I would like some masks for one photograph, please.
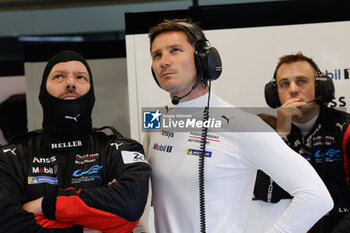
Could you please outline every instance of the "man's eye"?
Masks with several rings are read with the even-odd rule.
[[[161,54],[160,53],[156,53],[154,54],[153,55],[153,59],[155,59],[161,56]]]
[[[80,75],[75,78],[80,82],[87,83],[89,82],[89,76],[85,75]]]
[[[289,86],[289,82],[282,82],[281,84],[280,82],[280,87],[283,88],[288,87]]]
[[[299,80],[298,83],[301,84],[305,84],[306,82],[306,80]]]
[[[178,48],[172,48],[172,51],[170,52],[175,52],[182,51]]]
[[[55,74],[54,79],[59,79],[63,78],[63,75],[59,74],[57,75],[56,76]]]

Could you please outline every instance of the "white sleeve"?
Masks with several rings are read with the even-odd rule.
[[[305,233],[322,217],[333,208],[333,201],[325,185],[311,165],[301,156],[288,147],[279,136],[277,133],[271,131],[271,128],[264,123],[260,119],[251,122],[245,132],[241,132],[237,138],[238,142],[239,153],[243,154],[252,166],[262,170],[270,176],[285,190],[291,194],[294,198],[289,206],[282,215],[267,232],[270,233]]]

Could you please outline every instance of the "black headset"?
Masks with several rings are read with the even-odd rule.
[[[195,40],[192,45],[194,49],[194,53],[197,75],[199,80],[206,84],[208,80],[215,80],[221,75],[222,69],[222,65],[221,61],[220,56],[216,48],[210,46],[203,32],[199,28],[192,24],[185,22],[176,22],[186,28],[187,31],[193,36]],[[158,85],[160,86],[153,70],[151,67],[153,77]]]
[[[335,91],[334,85],[332,79],[328,76],[327,76],[322,72],[320,70],[316,63],[311,59],[307,58],[306,61],[314,67],[316,71],[315,84],[315,99],[314,101],[318,103],[328,103],[332,101],[334,99]],[[273,78],[270,82],[265,85],[265,99],[267,104],[272,108],[276,108],[281,106],[280,99],[279,101],[277,82],[276,83],[277,77],[276,78],[277,72],[277,67],[276,69]]]

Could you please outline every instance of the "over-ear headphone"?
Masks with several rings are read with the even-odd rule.
[[[216,48],[210,46],[203,32],[200,31],[198,27],[192,24],[185,22],[176,22],[186,28],[187,31],[193,36],[195,40],[192,45],[194,49],[195,64],[197,73],[198,79],[206,84],[208,80],[215,80],[221,75],[222,69],[222,65],[220,56]],[[159,85],[152,67],[152,74],[154,78],[158,85]]]
[[[328,76],[327,76],[322,72],[320,70],[317,64],[311,59],[307,59],[306,61],[314,67],[316,71],[315,86],[315,101],[319,103],[326,103],[331,102],[334,98],[335,90],[334,85],[332,79]],[[267,104],[272,108],[276,108],[281,106],[280,99],[279,101],[277,82],[276,83],[277,77],[276,78],[277,72],[277,67],[276,69],[273,78],[270,82],[265,85],[265,99]]]

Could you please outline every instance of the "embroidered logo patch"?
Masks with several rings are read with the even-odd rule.
[[[127,164],[139,162],[143,162],[148,163],[148,162],[144,155],[138,152],[130,151],[121,151],[124,164]]]

